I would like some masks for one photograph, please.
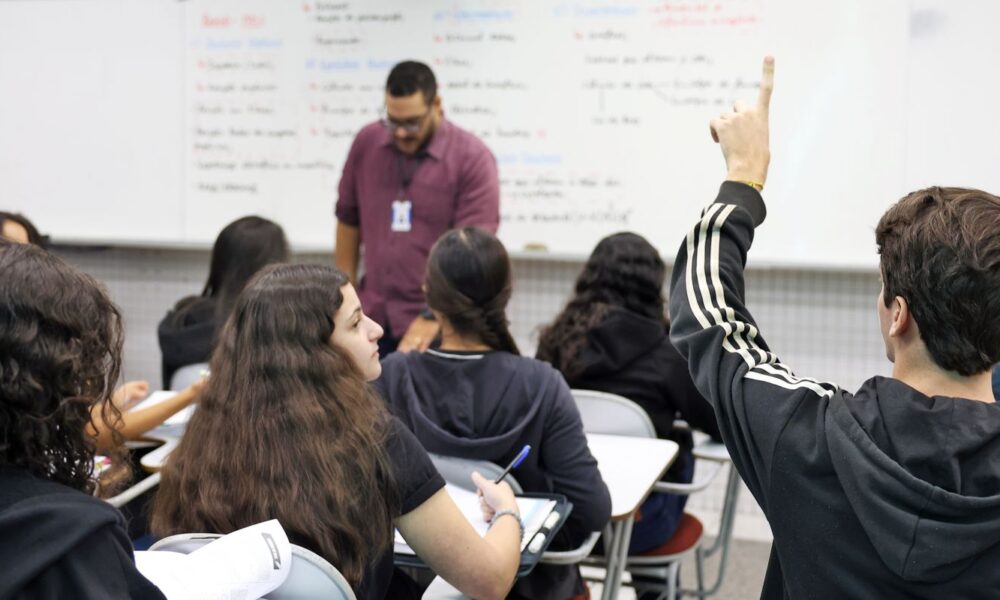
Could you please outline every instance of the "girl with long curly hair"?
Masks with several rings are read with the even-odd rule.
[[[359,299],[345,273],[323,265],[272,265],[256,276],[238,298],[211,359],[211,375],[181,442],[166,462],[153,511],[152,528],[159,536],[183,532],[228,532],[276,517],[293,542],[321,554],[343,573],[361,599],[419,597],[419,589],[393,566],[393,529],[394,525],[425,562],[465,594],[481,598],[500,598],[510,589],[519,561],[520,524],[510,486],[474,478],[496,520],[484,539],[477,535],[443,488],[445,483],[418,442],[387,410],[367,382],[380,375],[377,344],[383,329],[363,314]]]
[[[692,437],[690,432],[675,430],[674,419],[680,418],[718,439],[719,433],[713,410],[696,389],[689,374],[687,364],[668,340],[669,322],[666,316],[663,290],[666,268],[656,249],[645,238],[625,231],[606,237],[598,243],[577,279],[573,296],[552,324],[542,330],[536,356],[562,372],[571,387],[614,393],[638,403],[650,416],[658,437],[677,441],[682,450],[664,478],[668,481],[689,483],[693,475]],[[634,526],[629,552],[638,553],[652,550],[672,537],[682,515],[686,497],[655,493],[641,507],[642,520]]]
[[[95,475],[95,442],[87,430],[97,418],[111,432],[120,416],[111,398],[121,365],[122,329],[120,314],[99,284],[39,247],[0,241],[0,555],[4,576],[0,578],[0,598],[163,598],[162,594],[136,571],[123,516],[108,504],[94,497],[94,492],[110,493],[111,489],[101,489]],[[125,469],[120,435],[110,449],[118,469]],[[101,481],[125,479],[112,474]],[[95,404],[103,407],[92,414]]]

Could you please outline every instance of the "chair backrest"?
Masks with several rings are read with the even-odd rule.
[[[477,491],[471,479],[471,472],[478,471],[488,479],[495,479],[503,472],[503,468],[489,461],[468,459],[429,453],[431,459],[438,471],[447,482],[471,491]],[[504,479],[511,487],[516,495],[523,493],[523,489],[512,475],[508,474]]]
[[[588,390],[573,389],[571,391],[581,416],[585,433],[593,433],[655,438],[656,434],[654,426],[647,413],[637,404],[621,396],[603,392]]]
[[[318,598],[337,600],[357,600],[356,595],[343,575],[332,565],[320,556],[305,548],[292,544],[292,563],[288,577],[283,584],[265,596],[269,600],[307,600]],[[160,540],[151,546],[149,550],[164,550],[188,554],[222,536],[214,534],[190,533],[171,536]]]
[[[178,369],[172,376],[170,382],[170,390],[175,391],[184,390],[202,377],[202,373],[208,370],[209,363],[194,363],[196,364],[187,365]]]

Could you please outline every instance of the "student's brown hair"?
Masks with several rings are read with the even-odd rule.
[[[428,258],[425,285],[428,306],[443,315],[459,334],[473,335],[490,348],[519,355],[518,347],[510,333],[505,309],[512,293],[510,260],[503,245],[495,236],[479,228],[467,227],[448,231],[440,237],[432,248]]]
[[[184,436],[165,465],[152,516],[152,531],[161,536],[184,532],[226,533],[272,518],[278,519],[293,542],[312,548],[332,562],[356,588],[366,570],[390,546],[400,503],[385,448],[390,419],[382,401],[375,395],[348,354],[331,344],[335,314],[344,302],[341,288],[349,282],[346,274],[325,265],[273,265],[262,270],[241,293],[211,359],[211,375]]]
[[[98,282],[66,264],[61,259],[36,246],[0,241],[0,414],[0,465],[24,469],[37,477],[51,480],[91,494],[99,487],[94,475],[95,440],[88,434],[93,405],[103,402],[100,417],[111,431],[121,414],[110,400],[120,371],[123,338],[120,314]],[[128,470],[120,435],[114,432],[114,448],[110,451],[116,465],[106,480],[123,480]],[[105,486],[101,493],[112,491]]]
[[[981,373],[1000,361],[1000,198],[975,189],[933,187],[914,192],[901,199],[882,216],[876,229],[876,240],[880,251],[885,305],[889,306],[896,295],[906,299],[923,341],[933,359],[940,367],[966,376]]]

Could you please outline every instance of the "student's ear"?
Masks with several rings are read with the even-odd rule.
[[[889,330],[889,335],[897,337],[901,337],[905,335],[909,329],[912,323],[912,317],[906,299],[900,296],[895,296],[890,307],[891,319]]]
[[[441,111],[442,101],[440,94],[436,94],[432,102],[432,106],[435,111]]]

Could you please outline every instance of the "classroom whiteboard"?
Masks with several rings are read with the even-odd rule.
[[[624,229],[639,231],[670,256],[726,174],[719,149],[709,139],[707,121],[739,99],[755,99],[762,55],[777,55],[777,82],[772,107],[772,166],[765,196],[770,210],[750,257],[761,264],[867,267],[876,264],[872,228],[885,207],[916,185],[947,183],[1000,189],[993,139],[949,124],[988,113],[985,95],[956,94],[927,84],[941,80],[1000,89],[992,59],[998,55],[992,36],[967,36],[966,27],[986,27],[983,11],[1000,12],[988,2],[743,0],[695,1],[343,1],[191,0],[186,2],[105,0],[32,2],[0,1],[0,206],[23,210],[58,241],[205,247],[225,224],[245,214],[261,214],[281,223],[298,249],[332,249],[337,182],[353,134],[378,116],[386,72],[399,60],[414,58],[429,63],[438,76],[446,117],[483,138],[497,158],[501,177],[501,238],[513,252],[540,244],[556,255],[586,255],[601,236]]]

